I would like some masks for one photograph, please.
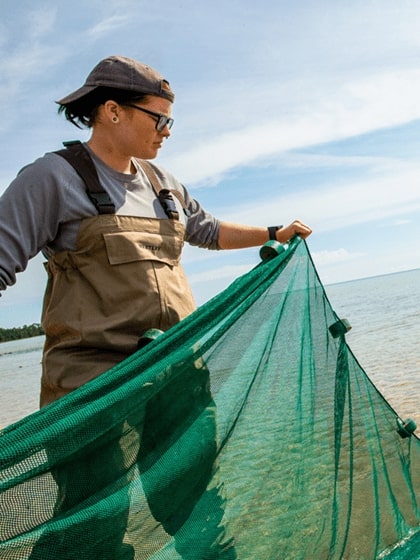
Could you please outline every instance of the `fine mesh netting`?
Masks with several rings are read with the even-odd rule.
[[[413,560],[420,558],[420,448],[417,436],[403,437],[397,432],[397,414],[375,388],[347,346],[344,333],[334,338],[328,328],[339,320],[330,305],[304,242],[295,239],[285,252],[273,259],[264,261],[186,319],[127,360],[70,395],[5,429],[0,436],[0,559],[85,560],[208,560],[212,559],[243,560],[372,560],[376,559]]]

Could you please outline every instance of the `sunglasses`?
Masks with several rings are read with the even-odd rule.
[[[173,119],[166,116],[149,110],[138,106],[133,104],[124,104],[127,106],[136,109],[149,115],[157,119],[155,127],[158,132],[162,132],[167,125],[170,130],[174,122]]]

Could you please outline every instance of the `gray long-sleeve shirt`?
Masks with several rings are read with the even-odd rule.
[[[0,199],[0,291],[16,282],[16,273],[24,270],[30,258],[41,252],[47,257],[53,253],[66,250],[70,251],[75,250],[81,220],[97,215],[97,211],[87,195],[85,183],[65,159],[53,153],[49,153],[23,168]],[[134,161],[138,171],[132,175],[119,173],[108,166],[90,152],[96,166],[100,182],[114,203],[117,215],[148,217],[167,218],[148,180],[140,166]],[[200,205],[174,177],[159,167],[153,166],[164,188],[181,191],[190,214],[188,219],[177,200],[179,215],[186,227],[186,241],[192,245],[210,249],[218,249],[217,241],[219,226],[219,221],[204,210]]]

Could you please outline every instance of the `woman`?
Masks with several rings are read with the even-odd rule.
[[[143,333],[152,328],[167,330],[194,310],[193,298],[180,263],[183,242],[209,249],[232,249],[263,245],[270,237],[283,243],[295,235],[305,238],[312,232],[309,227],[297,220],[286,227],[255,227],[219,221],[204,210],[172,175],[147,161],[156,158],[173,125],[171,114],[174,95],[168,82],[153,69],[137,61],[118,55],[103,60],[92,70],[83,86],[59,101],[59,111],[77,126],[86,126],[92,130],[90,140],[83,146],[69,147],[67,151],[47,154],[22,170],[0,200],[0,290],[15,282],[16,272],[25,269],[29,259],[41,251],[47,258],[48,283],[44,300],[42,323],[46,336],[42,372],[41,407],[46,405],[74,390],[112,367],[134,352]],[[65,511],[84,499],[84,488],[80,481],[84,478],[92,492],[92,477],[88,475],[106,457],[97,452],[91,466],[84,469],[63,467],[54,474],[59,487],[58,513]],[[187,503],[183,512],[174,504],[172,514],[153,507],[152,488],[149,497],[151,510],[170,534],[175,534],[188,517],[192,504]],[[120,516],[113,525],[118,525],[116,547],[112,557],[132,557],[133,550],[122,543],[126,520]],[[124,461],[117,449],[103,451],[118,471]],[[81,160],[94,177],[93,184],[89,186],[72,164],[77,167]],[[197,404],[197,416],[205,407],[213,407],[209,390],[202,392],[203,401]],[[225,553],[214,551],[215,558],[236,558],[233,548],[228,545]],[[143,443],[143,456],[138,458],[139,470],[145,472],[148,468]],[[31,558],[43,558],[43,543],[34,548]],[[185,365],[187,377],[198,379],[196,371]],[[164,490],[166,503],[170,504],[173,487]],[[205,488],[210,472],[206,472],[198,486]],[[214,419],[209,425],[209,440],[214,439]],[[205,367],[200,376],[204,388],[208,377]],[[159,421],[150,406],[149,423]],[[87,528],[82,526],[77,538],[79,543]],[[109,481],[95,479],[98,489]],[[209,443],[209,456],[213,457],[214,446]],[[76,486],[79,491],[71,495],[68,489]],[[56,544],[57,557],[64,557]],[[143,433],[143,442],[147,442],[148,435]],[[96,547],[98,559],[102,552]]]
[[[102,215],[87,196],[85,183],[68,162],[54,153],[47,154],[22,170],[0,200],[0,290],[14,283],[16,272],[25,269],[28,260],[41,251],[47,256],[49,279],[44,305],[42,322],[46,335],[41,396],[41,407],[73,390],[111,367],[136,350],[139,337],[149,328],[167,329],[195,309],[191,293],[179,263],[183,242],[210,249],[233,249],[262,245],[270,238],[267,228],[221,222],[209,215],[178,181],[167,172],[156,166],[145,168],[140,160],[153,160],[169,135],[172,124],[171,111],[174,95],[168,83],[155,70],[134,60],[118,56],[112,56],[100,62],[89,75],[84,86],[59,101],[59,109],[72,123],[92,128],[91,136],[85,147],[95,164],[100,182],[115,206],[115,213]],[[173,201],[178,209],[178,220],[168,219],[146,172],[163,188],[180,194]],[[298,220],[271,233],[278,241],[284,242],[297,234],[305,239],[312,231]],[[182,198],[187,209],[182,209]]]

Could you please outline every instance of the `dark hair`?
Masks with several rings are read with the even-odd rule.
[[[99,106],[109,100],[113,100],[122,105],[135,101],[139,102],[144,101],[149,94],[145,94],[133,91],[129,91],[113,88],[99,86],[90,93],[75,101],[64,105],[60,105],[58,109],[59,114],[64,113],[66,119],[79,128],[86,127],[91,128],[94,124]]]

